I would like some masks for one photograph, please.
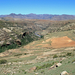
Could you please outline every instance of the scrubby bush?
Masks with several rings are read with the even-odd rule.
[[[6,59],[2,59],[1,61],[0,59],[0,64],[4,64],[8,61]]]
[[[54,64],[54,62],[52,63],[48,63],[41,66],[36,66],[36,70],[38,70],[50,67]]]
[[[54,58],[55,58],[59,57],[55,54],[53,57]]]
[[[25,70],[24,74],[28,73],[26,72]]]
[[[41,73],[44,73],[44,70],[42,70]]]
[[[24,53],[24,55],[27,55],[29,53]]]
[[[70,56],[72,55],[72,53],[68,53],[65,55]]]
[[[59,62],[62,63],[62,61]]]
[[[61,55],[58,57],[66,57],[66,55]]]
[[[41,34],[41,38],[44,38],[43,34],[42,36]]]
[[[70,61],[67,62],[70,63]]]
[[[75,50],[75,49],[73,50],[74,52]]]

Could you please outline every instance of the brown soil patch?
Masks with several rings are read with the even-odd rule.
[[[42,41],[40,44],[40,42],[37,44],[33,46],[34,45],[30,45],[24,46],[24,48],[29,49],[44,48],[56,48],[69,47],[75,47],[75,41],[72,40],[66,36],[62,37],[52,38],[46,39],[48,40]]]
[[[75,45],[75,41],[72,40],[66,36],[62,37],[56,38],[51,39],[52,43],[51,42],[51,47],[55,48],[68,47],[74,47]]]

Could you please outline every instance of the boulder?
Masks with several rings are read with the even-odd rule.
[[[23,32],[22,38],[24,38],[27,34],[28,36],[29,32],[25,32],[24,34]]]
[[[7,32],[11,32],[12,31],[6,28],[3,28],[3,30]]]
[[[0,41],[0,45],[3,45],[4,41]]]
[[[13,39],[11,38],[7,39],[10,41]]]
[[[9,62],[8,65],[11,65],[13,63]]]
[[[6,45],[10,45],[11,44],[8,40],[6,43]]]
[[[61,63],[57,63],[56,66],[57,67],[61,66],[62,64]]]
[[[67,71],[63,71],[60,75],[69,75]]]
[[[16,44],[21,45],[21,41],[22,40],[18,39],[14,42],[16,42]]]
[[[40,73],[35,73],[35,75],[38,75]]]

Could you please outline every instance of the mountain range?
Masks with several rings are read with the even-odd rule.
[[[58,15],[46,14],[32,14],[34,13],[23,15],[25,14],[18,14],[12,13],[8,15],[0,15],[1,20],[2,19],[10,17],[8,18],[14,18],[27,19],[43,19],[56,20],[74,20],[75,19],[75,15],[68,15],[64,14],[62,15]]]

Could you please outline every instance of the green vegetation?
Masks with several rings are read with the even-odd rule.
[[[72,53],[68,53],[65,55],[70,56],[72,55]]]
[[[41,73],[44,73],[44,70],[42,70]]]
[[[66,57],[66,55],[59,55],[59,57]]]
[[[48,64],[50,63],[48,63],[41,66],[37,66],[36,69],[37,70],[44,69],[52,66],[53,64],[54,66],[54,62],[52,63]]]
[[[66,36],[72,39],[72,40],[74,39],[75,40],[74,36],[75,37],[75,34],[74,31],[72,30],[73,29],[75,28],[74,25],[72,26],[72,25],[70,26],[71,23],[73,23],[73,22],[69,22],[69,21],[62,21],[60,22],[60,21],[58,21],[54,23],[54,22],[51,22],[48,26],[46,26],[46,28],[43,27],[44,25],[42,26],[42,21],[40,25],[41,25],[40,29],[38,29],[39,27],[36,28],[36,26],[34,26],[34,24],[35,22],[38,23],[38,19],[37,22],[35,21],[33,23],[28,21],[28,22],[25,23],[25,22],[22,23],[22,22],[18,22],[17,24],[16,22],[5,22],[5,21],[0,21],[0,26],[2,26],[3,25],[4,28],[6,26],[6,27],[16,27],[16,28],[13,30],[12,34],[14,33],[15,34],[17,35],[18,39],[20,39],[20,43],[22,44],[20,45],[15,42],[15,38],[13,36],[15,36],[15,35],[10,35],[10,33],[7,34],[11,36],[13,40],[12,40],[10,45],[7,45],[5,44],[3,46],[0,46],[0,53],[3,55],[0,57],[0,70],[1,70],[0,75],[5,75],[6,74],[6,75],[11,75],[12,74],[12,75],[25,75],[26,74],[26,75],[36,75],[36,71],[38,75],[60,75],[60,73],[64,70],[66,70],[70,75],[75,75],[75,48],[74,47],[69,47],[68,48],[66,47],[66,48],[59,48],[59,49],[57,48],[57,49],[55,49],[51,47],[51,48],[49,47],[49,48],[44,47],[45,44],[45,42],[46,44],[49,44],[50,47],[52,42],[50,39],[49,42],[46,42],[47,39],[54,38],[54,37],[63,37],[63,36]],[[22,32],[25,32],[27,30],[28,31],[28,30],[32,30],[32,32],[27,34],[27,35],[24,36],[24,37],[22,38],[22,35],[21,34],[19,35],[19,32],[18,31],[16,31],[16,28],[18,29],[17,27],[22,27],[23,30],[22,30]],[[35,36],[35,34],[33,34],[33,31],[35,33],[35,30],[37,30],[37,32],[40,31],[41,28],[41,32],[40,33],[41,35],[42,35],[41,37],[37,37],[37,36]],[[60,67],[57,67],[55,68],[55,64],[59,63],[59,62],[63,64]],[[45,29],[47,30],[48,29],[47,35],[43,36],[43,34],[41,34],[42,32],[44,33],[45,32],[46,32]],[[8,50],[8,49],[14,49],[14,50],[9,50],[9,51],[4,52],[5,50]],[[23,29],[24,26],[26,26],[25,28],[26,28],[26,29]],[[36,69],[34,68],[33,67],[35,66],[36,67]],[[26,27],[28,26],[28,30],[27,29]],[[68,27],[70,27],[71,28],[71,30]],[[40,40],[40,38],[44,38]],[[39,44],[43,44],[43,46]],[[27,45],[27,46],[24,46],[24,45]],[[15,49],[15,48],[18,48],[18,49]],[[1,53],[1,52],[4,52],[4,53]],[[5,53],[7,53],[6,56]],[[32,27],[30,28],[31,25]],[[44,30],[42,30],[44,28]],[[50,34],[49,32],[51,32]],[[36,41],[37,39],[38,41]],[[44,41],[44,43],[42,43]],[[33,42],[32,44],[31,42]],[[51,54],[50,52],[52,52]],[[31,71],[30,71],[31,68]],[[33,26],[32,25],[33,24]],[[47,27],[49,27],[47,28]],[[37,48],[37,47],[39,47]],[[7,63],[5,64],[5,63]],[[75,22],[74,22],[75,23]],[[4,25],[3,24],[4,24]],[[15,24],[16,24],[16,25]],[[45,24],[46,25],[46,24]],[[68,25],[69,24],[69,25]],[[2,28],[2,27],[1,27]],[[35,27],[35,28],[34,28]],[[20,31],[20,30],[19,30]],[[43,31],[44,31],[44,32]],[[39,40],[38,39],[39,39]],[[33,41],[34,41],[34,42]],[[30,44],[29,43],[30,43]],[[28,44],[28,45],[27,45]],[[20,48],[19,48],[20,47]],[[32,47],[32,48],[31,48]],[[8,52],[8,53],[7,53]],[[48,53],[49,52],[49,53]],[[48,53],[48,54],[47,53]],[[49,53],[50,53],[50,54]]]
[[[16,44],[13,40],[11,43],[13,44],[9,45],[6,45],[6,44],[1,47],[0,45],[0,53],[5,51],[6,50],[18,48],[24,45],[26,45],[31,42],[35,40],[38,40],[38,37],[33,34],[28,34],[30,35],[27,35],[23,38],[21,38],[21,35],[19,36],[21,39],[21,45]]]
[[[55,54],[53,57],[54,58],[55,58],[59,57]]]
[[[1,61],[0,59],[0,64],[4,64],[8,61],[6,59],[2,59]]]
[[[21,44],[24,45],[25,45],[35,40],[36,39],[31,37],[33,36],[27,35],[25,37],[21,39]]]
[[[2,46],[2,48],[0,45],[0,53],[10,49],[14,49],[19,47],[17,44],[13,43],[13,44],[7,46],[7,45]]]
[[[0,20],[0,28],[6,27],[10,25],[11,26],[13,26],[14,23],[13,22],[9,22]]]
[[[24,53],[24,55],[27,55],[29,53]]]

